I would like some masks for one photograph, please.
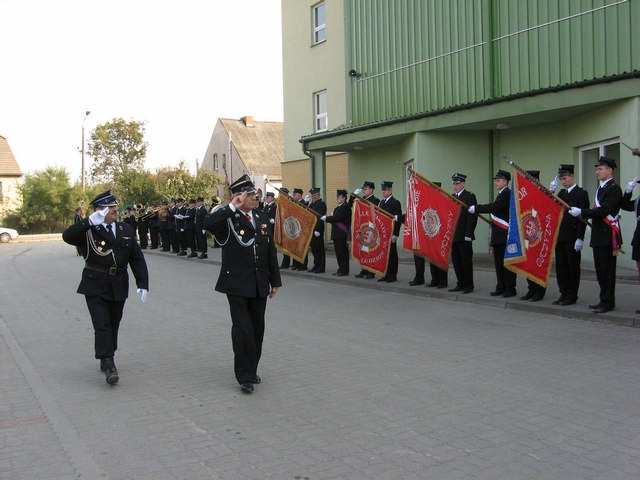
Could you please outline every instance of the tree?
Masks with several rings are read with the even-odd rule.
[[[186,199],[195,198],[199,196],[209,199],[217,192],[217,185],[221,183],[221,179],[214,173],[210,171],[201,170],[193,177],[182,160],[177,168],[165,168],[158,170],[154,179],[156,191],[160,194],[163,199],[182,197]]]
[[[90,173],[93,182],[111,184],[120,182],[128,171],[144,171],[144,161],[148,144],[144,140],[144,122],[132,120],[128,122],[121,118],[115,118],[110,122],[99,125],[93,131],[89,142],[88,151],[93,158],[93,162]]]

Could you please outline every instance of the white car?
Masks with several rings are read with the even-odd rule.
[[[16,240],[19,236],[18,232],[14,229],[2,227],[0,227],[0,243],[6,243],[10,241],[11,240]]]

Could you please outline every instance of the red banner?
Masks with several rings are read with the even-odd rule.
[[[543,287],[547,286],[551,265],[552,255],[556,244],[559,227],[564,211],[562,206],[555,201],[524,175],[517,171],[513,175],[512,209],[515,205],[515,222],[510,222],[510,240],[507,245],[504,259],[505,268],[525,276]]]
[[[274,238],[276,247],[282,252],[302,263],[305,259],[317,220],[317,216],[282,193],[278,198],[274,230]]]
[[[444,270],[448,269],[450,255],[453,237],[461,206],[433,185],[413,172],[409,180],[409,186],[407,198],[407,212],[405,217],[403,237],[403,248],[414,251],[414,253],[424,257],[432,263]]]
[[[352,233],[352,256],[360,265],[363,269],[386,276],[392,234],[393,236],[394,219],[388,214],[371,203],[356,196],[353,204],[351,229]]]

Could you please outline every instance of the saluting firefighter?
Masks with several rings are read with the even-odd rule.
[[[64,241],[77,247],[86,261],[77,293],[84,294],[94,328],[95,350],[95,358],[100,360],[100,369],[104,372],[107,383],[114,385],[119,381],[119,375],[113,358],[118,346],[118,332],[124,306],[129,290],[129,277],[126,265],[130,266],[136,280],[137,292],[144,303],[147,297],[149,286],[147,266],[141,249],[136,240],[134,230],[126,223],[116,221],[118,212],[116,198],[108,191],[98,195],[91,203],[95,211],[86,219],[70,226],[63,233]]]
[[[229,302],[232,324],[232,336],[235,375],[243,393],[252,393],[255,384],[262,383],[257,373],[258,364],[261,356],[265,325],[265,314],[267,298],[273,298],[278,289],[282,285],[275,246],[269,233],[269,222],[267,216],[255,210],[258,205],[255,186],[247,175],[244,175],[230,186],[232,196],[231,201],[227,206],[213,211],[205,223],[207,229],[212,231],[222,248],[222,263],[218,280],[215,289],[226,294]]]
[[[351,218],[351,211],[346,203],[348,194],[346,189],[338,189],[336,196],[337,205],[330,216],[322,216],[320,220],[332,224],[331,240],[333,241],[336,258],[338,266],[338,270],[331,275],[336,276],[345,276],[349,274],[349,260],[348,241],[350,232]]]
[[[397,241],[399,236],[400,228],[402,221],[402,207],[400,201],[393,197],[393,189],[392,191],[393,182],[384,180],[381,184],[382,198],[379,202],[378,206],[392,215],[395,219],[390,248],[389,253],[389,257],[386,275],[379,279],[378,282],[384,282],[391,283],[397,281],[398,263]]]

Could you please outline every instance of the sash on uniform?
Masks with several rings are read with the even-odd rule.
[[[616,256],[620,253],[622,246],[622,239],[620,227],[619,222],[619,214],[613,217],[610,213],[607,217],[603,218],[604,223],[608,225],[611,229],[612,241],[612,255]],[[597,192],[594,201],[594,208],[599,208],[601,205],[597,197]]]

